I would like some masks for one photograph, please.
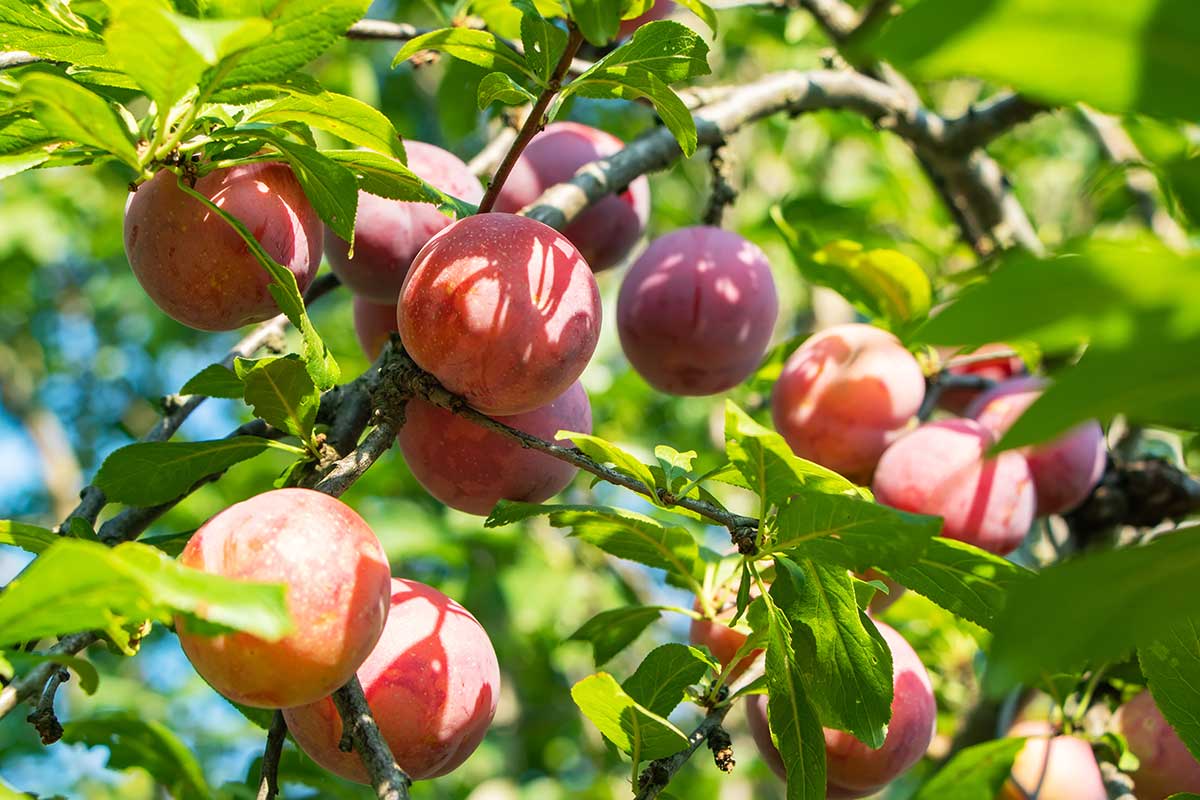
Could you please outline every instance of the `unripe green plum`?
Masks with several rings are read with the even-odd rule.
[[[381,544],[366,522],[346,504],[323,493],[306,489],[288,488],[265,492],[221,511],[195,532],[179,558],[180,564],[232,579],[283,584],[295,630],[274,643],[240,632],[208,637],[189,631],[186,619],[175,620],[180,643],[197,672],[225,697],[246,705],[264,708],[282,708],[312,702],[331,693],[353,675],[380,637],[388,611],[390,569]]]
[[[1114,721],[1116,730],[1125,737],[1132,752],[1141,761],[1138,770],[1132,775],[1138,800],[1161,800],[1175,793],[1200,793],[1200,764],[1162,714],[1149,691],[1143,690],[1118,709]]]
[[[857,482],[867,482],[884,450],[909,429],[925,395],[925,381],[917,361],[892,334],[869,325],[852,323],[834,326],[812,336],[789,357],[772,393],[772,408],[775,427],[798,456],[819,463]]]
[[[202,331],[225,331],[269,319],[280,312],[268,289],[272,279],[231,225],[177,186],[176,175],[164,169],[136,189],[127,202],[124,224],[124,247],[135,277],[155,304],[176,321]],[[291,271],[301,292],[309,286],[321,262],[322,225],[290,168],[283,163],[260,163],[215,170],[196,181],[194,189],[243,223],[271,258]]]
[[[1052,441],[1020,449],[1030,466],[1037,496],[1037,514],[1041,516],[1068,511],[1082,503],[1102,478],[1106,462],[1106,451],[1103,431],[1097,421],[1091,420],[1080,424]],[[1040,395],[1044,384],[1038,377],[1025,377],[1003,382],[977,398],[967,410],[967,415],[975,419],[999,439]]]
[[[1048,736],[1043,733],[1044,723],[1027,723],[1014,726],[1009,735],[1029,737],[1013,764],[1009,781],[1002,788],[997,800],[1025,800],[1035,792],[1039,800],[1107,800],[1108,796],[1097,761],[1088,742],[1073,736]]]
[[[398,765],[413,779],[421,780],[445,775],[461,765],[476,750],[494,717],[500,690],[500,673],[496,655],[486,631],[464,607],[434,588],[415,581],[393,579],[390,612],[381,639],[357,672],[371,712]],[[348,780],[369,785],[370,780],[358,754],[339,750],[343,726],[332,699],[326,698],[314,703],[283,711],[287,727],[301,749],[324,768]]]
[[[710,395],[730,389],[745,380],[756,369],[770,341],[778,311],[777,295],[768,260],[760,248],[733,232],[714,227],[700,226],[677,229],[655,240],[637,259],[623,280],[618,299],[617,326],[623,350],[636,371],[651,385],[664,392],[680,395]]]
[[[413,258],[432,236],[452,223],[452,219],[439,211],[434,204],[388,199],[360,191],[355,226],[354,256],[350,256],[348,243],[327,229],[325,239],[325,251],[333,271],[355,294],[380,304],[395,304]],[[478,179],[460,159],[439,147],[419,141],[405,141],[409,168],[422,179],[453,197],[476,204],[483,198],[483,189]]]
[[[889,626],[876,621],[876,625],[892,653],[894,694],[889,725],[883,745],[878,749],[872,749],[848,733],[827,728],[824,731],[827,761],[827,798],[858,798],[873,794],[908,770],[922,758],[932,741],[936,727],[936,704],[929,675],[915,652],[903,637]],[[747,718],[755,742],[768,765],[782,778],[786,780],[786,768],[770,736],[767,715],[768,698],[764,695],[754,695],[747,700]]]
[[[397,312],[400,337],[413,360],[481,412],[493,415],[515,415],[547,405],[564,393],[581,374],[597,345],[601,320],[600,294],[593,274],[572,243],[554,229],[526,217],[500,213],[484,213],[460,219],[433,237],[419,252],[404,283]]]
[[[392,333],[398,332],[396,304],[379,304],[359,296],[354,296],[352,306],[355,332],[364,354],[372,361],[379,356],[384,346],[389,340]]]
[[[529,448],[501,434],[487,430],[460,416],[415,397],[406,403],[405,420],[397,435],[400,448],[412,473],[429,493],[449,506],[470,514],[487,515],[500,499],[541,503],[567,487],[578,469],[561,460]],[[546,406],[524,413],[495,419],[510,426],[552,442],[559,430],[591,434],[592,424],[589,400],[581,384],[576,382],[562,395]]]
[[[516,163],[497,197],[495,211],[514,213],[535,202],[539,196],[553,185],[569,181],[580,168],[589,163],[613,155],[625,146],[624,142],[604,131],[574,122],[557,122],[549,125],[532,139]],[[563,233],[577,248],[594,271],[598,272],[620,263],[637,242],[646,226],[650,211],[650,192],[648,180],[642,176],[637,178],[621,193],[604,197],[585,210],[563,229]]]
[[[904,511],[940,516],[944,519],[942,535],[969,543],[999,555],[1007,554],[1019,546],[1031,526],[1034,516],[1035,498],[1032,475],[1024,457],[1010,450],[992,458],[983,457],[994,441],[986,429],[973,420],[947,420],[927,423],[901,438],[885,451],[876,470],[872,488],[878,502]]]

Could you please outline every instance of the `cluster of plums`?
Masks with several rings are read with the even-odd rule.
[[[366,522],[345,503],[317,491],[294,488],[269,491],[225,509],[196,530],[180,557],[181,564],[232,579],[284,584],[294,630],[273,642],[240,631],[212,636],[184,618],[175,622],[181,645],[197,672],[225,697],[252,707],[281,709],[294,740],[313,760],[342,777],[365,784],[370,781],[357,753],[339,750],[343,724],[329,695],[357,674],[374,717],[398,764],[415,780],[443,775],[458,767],[478,747],[496,711],[500,677],[496,654],[486,632],[466,609],[436,589],[412,580],[393,579],[381,544]]]

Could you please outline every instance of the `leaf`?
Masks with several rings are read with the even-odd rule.
[[[118,770],[133,768],[144,769],[174,797],[184,800],[206,800],[214,796],[205,779],[201,767],[189,748],[161,722],[144,719],[132,712],[114,712],[70,721],[64,727],[63,742],[105,747],[109,754],[107,765],[109,769]]]
[[[715,37],[718,32],[718,21],[717,16],[713,8],[700,0],[675,0],[676,3],[686,8],[696,15],[710,30]]]
[[[609,43],[616,37],[620,23],[621,9],[621,0],[566,0],[571,19],[575,21],[584,37],[590,44],[601,47]]]
[[[1200,718],[1196,715],[1200,706],[1200,628],[1195,617],[1189,619],[1180,617],[1170,622],[1165,632],[1159,637],[1138,647],[1139,661],[1155,702],[1163,716],[1187,746],[1194,757],[1200,760]]]
[[[661,617],[662,606],[631,606],[601,612],[590,619],[567,638],[574,641],[586,641],[592,645],[594,662],[597,667],[601,666],[634,641],[648,626]]]
[[[1037,0],[996,0],[986,3],[963,3],[958,0],[923,0],[884,28],[873,48],[876,55],[919,77],[930,79],[969,75],[1013,86],[1035,97],[1066,103],[1083,101],[1110,112],[1136,111],[1195,120],[1200,115],[1193,89],[1200,81],[1200,61],[1187,57],[1200,37],[1200,17],[1190,3],[1173,0],[1057,0],[1051,4]]]
[[[730,461],[742,475],[748,488],[763,499],[764,507],[773,504],[782,506],[788,498],[801,492],[839,493],[857,490],[853,483],[834,472],[814,463],[796,457],[780,435],[761,426],[731,401],[727,401],[725,421],[726,452]]]
[[[30,150],[37,148],[35,154],[42,155],[49,145],[56,143],[60,140],[27,112],[18,111],[0,114],[0,155],[28,156]]]
[[[602,464],[611,464],[619,471],[643,484],[650,493],[654,494],[655,481],[651,469],[632,455],[618,446],[599,437],[582,433],[567,431],[558,431],[555,436],[559,440],[570,440],[574,446],[590,458]],[[657,495],[652,498],[657,503]]]
[[[432,50],[445,53],[453,57],[490,70],[502,71],[514,77],[526,77],[537,82],[539,78],[529,68],[522,56],[490,32],[465,28],[448,28],[430,32],[413,38],[397,53],[392,63],[393,69],[420,51]]]
[[[1089,663],[1116,660],[1133,648],[1169,636],[1176,621],[1200,618],[1200,596],[1191,584],[1200,566],[1200,526],[1193,525],[1162,536],[1147,545],[1087,555],[1051,566],[1013,588],[996,627],[984,686],[997,695],[1017,683],[1031,682],[1045,672],[1072,671]]]
[[[0,180],[4,179],[36,167],[49,160],[50,154],[43,152],[33,152],[28,153],[0,156]]]
[[[321,92],[317,94],[293,93],[253,113],[247,122],[298,122],[324,130],[352,144],[405,161],[405,151],[399,135],[386,116],[374,108],[352,97],[330,92]]]
[[[94,147],[113,155],[136,170],[139,162],[133,139],[108,101],[68,78],[43,72],[27,75],[22,82],[19,97],[32,103],[36,119],[51,135]]]
[[[684,478],[691,474],[692,465],[698,454],[693,449],[682,453],[667,445],[657,445],[654,450],[655,456],[663,472],[663,488],[671,490],[677,479]]]
[[[535,96],[503,72],[493,72],[486,75],[479,83],[477,99],[478,107],[481,111],[497,101],[510,105],[518,105],[536,100]]]
[[[99,673],[93,664],[82,657],[65,654],[48,654],[16,652],[0,653],[0,660],[7,658],[17,673],[26,673],[30,667],[44,663],[55,663],[74,671],[78,678],[80,687],[87,695],[93,695],[98,687],[99,679]]]
[[[358,197],[358,182],[351,170],[330,159],[314,148],[278,137],[271,136],[268,140],[287,160],[301,185],[308,200],[321,218],[337,236],[352,244]]]
[[[1046,352],[1071,352],[1086,340],[1089,347],[1076,365],[1061,370],[1039,399],[1017,421],[999,443],[1000,450],[1048,440],[1083,421],[1125,415],[1135,422],[1193,429],[1200,404],[1200,371],[1179,368],[1200,352],[1200,308],[1192,299],[1200,295],[1200,255],[1177,255],[1156,242],[1145,238],[1121,242],[1083,241],[1066,246],[1069,255],[1045,261],[1019,254],[1008,255],[988,280],[964,292],[917,332],[929,343],[975,346],[997,341],[1033,340]]]
[[[640,705],[652,713],[664,718],[668,717],[685,697],[687,688],[697,683],[711,671],[719,671],[720,665],[696,648],[677,643],[668,643],[655,648],[643,660],[633,675],[622,684],[623,690]]]
[[[284,77],[309,63],[341,38],[347,29],[365,15],[371,0],[278,0],[265,15],[273,26],[270,35],[237,56],[233,66],[218,84],[224,88],[275,80]]]
[[[121,627],[124,620],[152,619],[168,623],[175,614],[189,615],[227,629],[239,629],[268,640],[276,640],[291,631],[283,586],[239,581],[183,567],[154,548],[135,542],[112,547],[65,537],[46,550],[0,593],[0,641],[23,641],[93,629],[109,631]]]
[[[0,50],[22,50],[49,60],[89,66],[105,66],[110,63],[105,45],[101,38],[85,28],[70,27],[63,21],[47,13],[42,7],[27,0],[0,0]]]
[[[297,355],[291,355],[253,360],[239,358],[235,362],[235,370],[238,378],[244,383],[244,401],[253,407],[255,415],[277,428],[284,430],[307,442],[311,438],[321,397],[310,377],[303,362]]]
[[[541,79],[540,84],[544,86],[549,80],[557,63],[566,47],[567,39],[566,33],[543,18],[533,2],[529,0],[515,0],[513,5],[521,11],[520,34],[523,47],[525,60],[531,70]]]
[[[708,45],[695,31],[677,22],[663,20],[648,23],[639,27],[630,40],[601,59],[578,77],[577,82],[584,81],[599,73],[620,74],[631,69],[651,74],[665,85],[709,74],[711,70],[707,64]]]
[[[572,82],[556,99],[550,114],[551,119],[555,116],[562,102],[572,94],[599,99],[619,98],[632,100],[645,97],[653,104],[659,116],[677,141],[684,156],[689,157],[695,153],[698,142],[694,119],[684,103],[660,77],[636,66],[619,66],[609,69],[589,72],[586,78],[581,77]]]
[[[766,551],[804,558],[809,557],[859,571],[878,566],[900,567],[916,563],[942,528],[940,518],[907,513],[854,496],[806,493],[787,500],[775,519],[775,539],[763,543]]]
[[[360,189],[384,198],[409,201],[439,203],[445,195],[423,181],[403,163],[396,159],[377,153],[358,150],[322,150],[322,155],[334,162],[349,169],[355,176]]]
[[[1007,560],[960,541],[936,537],[930,540],[923,555],[913,564],[890,566],[880,563],[878,568],[889,577],[954,614],[990,630],[994,629],[1006,603],[1009,593],[1033,577],[1033,573]]]
[[[813,252],[812,246],[802,241],[800,235],[783,217],[781,207],[777,205],[771,208],[771,218],[788,246],[804,278],[811,283],[832,289],[867,313],[871,317],[885,322],[893,330],[899,330],[908,323],[926,317],[932,304],[932,288],[928,277],[916,262],[897,250],[883,249],[865,250],[859,243],[843,240],[835,241]]]
[[[775,558],[776,572],[770,591],[775,604],[784,612],[792,626],[795,662],[809,698],[824,726],[847,731],[872,748],[882,747],[890,718],[893,693],[893,675],[891,654],[886,642],[858,607],[851,578],[846,569],[818,564],[810,560],[798,563],[786,558]]]
[[[592,721],[604,736],[622,751],[633,755],[636,762],[664,757],[684,749],[688,744],[686,735],[670,722],[642,707],[627,694],[610,674],[602,672],[586,677],[571,688],[572,699],[588,719]]]
[[[195,442],[150,442],[136,443],[119,448],[106,458],[95,477],[94,484],[104,492],[109,501],[144,507],[152,506],[167,502],[183,495],[200,479],[225,470],[235,464],[258,455],[273,445],[270,440],[253,436],[235,436],[230,438]]]
[[[239,399],[243,397],[244,387],[242,381],[231,369],[220,364],[213,364],[206,367],[186,382],[180,391],[180,395],[200,395],[210,397],[233,399]]]
[[[9,545],[18,547],[35,555],[40,553],[61,538],[51,531],[40,527],[10,520],[0,520],[0,545]]]
[[[237,219],[181,180],[176,180],[179,188],[199,201],[227,222],[241,237],[256,260],[272,276],[272,283],[268,288],[280,309],[302,335],[302,355],[309,373],[318,389],[324,391],[336,385],[340,377],[340,371],[336,361],[317,333],[308,316],[293,273],[273,260],[246,227]]]
[[[913,800],[942,800],[950,796],[960,800],[993,800],[1000,795],[1001,790],[1009,776],[1013,763],[1025,744],[1025,739],[1020,737],[1010,737],[982,743],[968,747],[960,751],[928,781],[921,788]]]

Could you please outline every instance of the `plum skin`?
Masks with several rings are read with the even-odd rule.
[[[1037,515],[1042,516],[1070,511],[1084,501],[1102,478],[1107,459],[1103,430],[1097,421],[1091,420],[1080,424],[1053,440],[1021,449],[1030,467],[1037,497]],[[1036,377],[1025,377],[1002,382],[978,397],[967,409],[967,416],[974,418],[998,439],[1004,434],[1040,395],[1045,382]]]
[[[378,644],[356,672],[371,711],[399,766],[414,780],[443,776],[460,766],[479,746],[495,714],[500,690],[500,673],[496,653],[485,630],[465,608],[436,589],[412,580],[392,579],[389,617]],[[338,748],[343,724],[331,698],[323,698],[316,703],[283,710],[287,728],[303,751],[328,770],[355,783],[370,784],[370,778],[357,752],[344,753]]]
[[[973,376],[998,383],[1024,374],[1026,370],[1025,364],[1020,357],[1013,355],[998,355],[997,357],[952,367],[945,370],[949,375],[960,376]],[[976,398],[984,392],[979,389],[955,388],[943,390],[937,400],[938,407],[959,415],[965,415],[967,409]],[[1002,343],[989,343],[978,348],[969,355],[985,355],[991,353],[1008,353],[1012,351],[1011,347]]]
[[[434,204],[383,198],[360,190],[355,225],[354,256],[350,256],[348,243],[327,229],[325,239],[325,252],[332,270],[355,294],[376,303],[395,305],[405,277],[414,257],[433,235],[451,224],[453,219],[440,212]],[[483,187],[466,164],[444,149],[420,141],[405,141],[409,168],[425,181],[458,199],[477,204],[483,198]]]
[[[617,325],[622,348],[635,370],[653,387],[670,394],[700,396],[726,391],[746,379],[757,367],[768,346],[778,314],[778,299],[768,260],[760,248],[735,233],[706,225],[678,229],[655,240],[636,260],[622,282],[618,298]]]
[[[892,652],[894,694],[888,731],[883,744],[879,749],[872,749],[848,733],[824,728],[827,762],[827,798],[857,798],[872,794],[905,772],[921,759],[932,742],[936,726],[936,704],[929,675],[916,653],[903,637],[888,625],[876,621],[877,628]],[[746,711],[751,733],[762,757],[779,777],[786,780],[786,770],[780,755],[771,739],[767,718],[768,697],[755,694],[748,699]]]
[[[242,631],[208,637],[189,632],[186,619],[175,620],[182,649],[199,674],[227,699],[260,708],[282,708],[311,702],[325,696],[346,682],[378,641],[387,615],[390,569],[381,544],[366,522],[345,503],[322,493],[297,487],[269,491],[227,508],[206,522],[191,538],[178,559],[182,565],[239,580],[284,584],[294,630],[276,642],[268,642]]]
[[[599,290],[591,270],[570,241],[549,226],[525,217],[500,213],[482,213],[459,220],[435,235],[418,253],[405,281],[397,310],[398,329],[406,350],[416,363],[481,412],[491,415],[515,415],[544,406],[563,394],[581,374],[597,345],[601,321]]]
[[[380,304],[356,295],[352,302],[353,319],[356,336],[365,355],[372,361],[378,357],[384,346],[389,340],[392,333],[398,332],[396,304]]]
[[[552,456],[522,446],[520,442],[479,426],[461,416],[414,397],[406,403],[404,424],[398,431],[397,438],[403,455],[414,476],[429,493],[446,505],[471,514],[487,516],[500,499],[541,503],[565,488],[577,472],[577,468]],[[592,429],[590,402],[581,384],[577,381],[561,396],[546,406],[524,413],[507,417],[497,417],[498,421],[546,440],[553,440],[560,429],[590,434]]]
[[[154,303],[170,317],[189,327],[206,331],[223,331],[270,319],[280,311],[269,291],[270,275],[257,261],[240,235],[222,218],[178,187],[175,174],[165,169],[137,188],[127,202],[124,224],[124,248],[136,279]],[[322,225],[289,166],[271,161],[214,170],[196,181],[194,189],[244,224],[270,257],[293,273],[300,291],[306,291],[320,264],[323,238]]]
[[[1165,719],[1149,691],[1144,689],[1119,708],[1114,719],[1115,728],[1126,737],[1130,749],[1140,762],[1138,770],[1133,775],[1137,796],[1145,800],[1162,800],[1172,794],[1184,792],[1200,793],[1200,762],[1191,753],[1176,732]]]
[[[494,207],[496,211],[514,213],[532,204],[551,186],[568,181],[586,164],[613,155],[625,146],[624,142],[607,132],[575,122],[554,122],[532,139],[514,166],[499,193]],[[639,176],[621,193],[606,196],[582,212],[563,229],[563,233],[577,248],[594,271],[598,272],[620,263],[634,247],[646,227],[650,212],[650,191],[647,177]]]
[[[1021,454],[1009,451],[990,459],[983,457],[995,440],[980,424],[971,420],[946,420],[927,423],[901,438],[885,451],[879,462],[872,485],[876,500],[882,504],[909,512],[941,516],[944,521],[942,535],[975,545],[998,555],[1005,555],[1020,546],[1033,521],[1036,500],[1030,468]]]
[[[776,430],[783,436],[796,455],[821,464],[859,483],[868,481],[884,450],[908,429],[923,400],[926,386],[919,364],[894,335],[869,325],[853,323],[830,327],[805,341],[788,359],[772,393],[772,413]]]
[[[1090,745],[1086,740],[1072,736],[1047,736],[1044,723],[1030,722],[1015,725],[1009,735],[1029,737],[1013,764],[1009,780],[1002,788],[997,800],[1022,800],[1037,787],[1039,800],[1107,800],[1108,796],[1099,767]]]

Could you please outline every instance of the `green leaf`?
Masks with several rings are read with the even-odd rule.
[[[515,0],[513,5],[521,11],[520,32],[526,62],[531,70],[541,78],[540,84],[544,86],[548,82],[557,63],[566,47],[567,39],[566,33],[556,26],[544,19],[534,3],[529,0]]]
[[[477,100],[478,107],[481,111],[497,101],[510,105],[517,105],[536,101],[535,96],[524,88],[505,73],[499,72],[492,72],[487,75],[479,82]]]
[[[597,667],[601,666],[634,641],[648,626],[661,617],[662,606],[631,606],[602,612],[591,618],[567,638],[569,640],[589,642],[592,646],[594,663]]]
[[[681,453],[671,446],[665,445],[657,445],[654,450],[655,456],[663,472],[663,481],[662,488],[671,490],[677,479],[684,478],[691,474],[692,465],[698,454],[692,450]]]
[[[405,151],[399,135],[387,117],[374,108],[352,97],[330,92],[322,92],[318,94],[293,93],[257,111],[248,118],[247,122],[298,122],[324,130],[352,144],[405,161]]]
[[[234,64],[219,85],[224,88],[279,79],[306,65],[339,40],[350,26],[365,16],[371,0],[277,0],[271,9],[264,15],[273,26],[270,35],[238,55]]]
[[[937,537],[930,540],[923,555],[914,564],[889,566],[881,562],[878,567],[889,577],[954,614],[988,629],[994,629],[1006,603],[1009,593],[1033,577],[1033,573],[1011,562],[963,542]]]
[[[572,699],[588,719],[592,721],[604,736],[622,751],[633,755],[635,762],[665,757],[684,749],[687,745],[687,736],[669,721],[643,707],[630,697],[610,674],[602,672],[586,677],[571,688]]]
[[[727,401],[725,421],[726,452],[730,461],[742,475],[748,487],[762,498],[765,507],[773,504],[782,506],[794,494],[812,492],[831,493],[858,492],[853,483],[829,469],[795,456],[782,436],[761,426],[732,401]]]
[[[588,72],[586,78],[582,77],[573,82],[558,96],[550,113],[552,119],[555,115],[562,102],[572,94],[599,99],[632,99],[646,98],[653,104],[659,116],[676,139],[684,156],[689,157],[695,153],[698,142],[694,119],[684,103],[663,80],[653,73],[635,66],[619,66],[608,69]]]
[[[258,455],[273,445],[270,440],[253,436],[235,436],[230,438],[195,442],[148,442],[131,444],[118,449],[106,458],[95,477],[94,484],[104,492],[109,501],[144,507],[165,503],[183,495],[200,479],[225,470],[235,464]]]
[[[15,546],[34,554],[39,554],[61,538],[51,531],[40,527],[10,520],[0,520],[0,545],[8,545]]]
[[[751,608],[760,607],[766,611],[766,674],[769,697],[767,712],[771,736],[787,769],[787,800],[821,800],[826,794],[826,760],[824,734],[819,718],[804,688],[804,677],[795,659],[791,624],[767,594]],[[751,615],[752,624],[759,622]]]
[[[890,718],[893,693],[892,659],[886,642],[858,607],[851,578],[846,569],[818,564],[810,560],[797,563],[786,558],[775,558],[776,572],[770,591],[775,604],[784,612],[793,628],[794,658],[809,698],[824,726],[847,731],[872,748],[882,746]]]
[[[64,726],[63,742],[105,747],[109,754],[107,765],[109,769],[118,770],[137,768],[147,771],[155,781],[181,800],[207,800],[214,796],[205,779],[200,765],[188,746],[160,722],[145,719],[132,712],[119,712],[73,720]]]
[[[919,77],[930,79],[969,75],[1012,86],[1044,100],[1067,103],[1083,101],[1110,112],[1142,111],[1150,114],[1197,119],[1200,115],[1194,89],[1200,82],[1200,62],[1189,56],[1200,37],[1200,17],[1190,3],[1173,0],[1057,0],[995,0],[985,3],[964,3],[959,0],[923,0],[884,28],[873,49],[876,55]]]
[[[378,153],[358,150],[323,150],[321,155],[350,170],[355,176],[360,189],[381,197],[399,200],[438,203],[442,201],[442,193],[424,182],[401,161]]]
[[[94,147],[111,154],[136,169],[138,165],[138,157],[132,137],[108,101],[70,79],[45,72],[38,72],[25,77],[21,84],[20,98],[33,104],[35,117],[51,135]]]
[[[1171,160],[1163,169],[1176,200],[1193,225],[1200,225],[1200,157],[1194,156],[1190,158],[1179,158]]]
[[[111,547],[66,537],[46,550],[0,593],[0,641],[23,641],[93,629],[114,630],[127,621],[152,619],[168,623],[176,613],[187,615],[227,629],[239,629],[268,640],[276,640],[291,631],[283,586],[237,581],[183,567],[156,549],[136,542]]]
[[[786,501],[776,517],[774,539],[763,543],[767,552],[790,554],[794,557],[809,557],[859,571],[878,566],[900,567],[915,564],[941,529],[941,518],[906,513],[853,496],[805,493]]]
[[[294,172],[313,208],[333,232],[345,241],[352,243],[358,198],[358,182],[351,170],[327,157],[315,148],[278,137],[270,137],[269,141],[286,159]]]
[[[16,111],[0,114],[0,155],[27,156],[32,149],[38,155],[44,154],[48,146],[61,141],[27,112]]]
[[[943,800],[948,797],[964,800],[995,800],[1009,776],[1013,763],[1025,744],[1025,738],[1013,737],[986,742],[968,747],[960,751],[928,781],[922,787],[913,800]]]
[[[833,289],[872,318],[885,322],[891,330],[900,330],[908,323],[926,317],[932,304],[932,288],[928,277],[916,262],[897,250],[883,249],[864,250],[861,244],[844,240],[835,241],[813,252],[813,245],[802,241],[800,234],[783,218],[781,206],[771,208],[771,217],[789,249],[804,278],[811,283]]]
[[[1164,717],[1184,742],[1194,757],[1200,760],[1200,720],[1196,713],[1200,706],[1200,628],[1195,617],[1190,619],[1181,617],[1170,622],[1165,632],[1159,637],[1138,647],[1139,661],[1155,702]]]
[[[1030,683],[1045,672],[1071,672],[1087,664],[1118,659],[1134,647],[1170,636],[1176,621],[1200,618],[1200,594],[1194,591],[1193,580],[1200,567],[1200,526],[1189,526],[1161,536],[1148,545],[1086,555],[1064,563],[1055,564],[1014,587],[995,629],[985,687],[997,694],[1018,683]]]
[[[233,371],[221,364],[213,364],[206,367],[186,382],[180,391],[180,395],[201,395],[209,397],[232,399],[239,399],[243,397],[244,387],[242,381]]]
[[[180,189],[189,194],[227,222],[243,239],[251,253],[259,263],[272,276],[272,285],[268,287],[280,309],[302,335],[302,355],[309,373],[318,389],[324,391],[336,385],[340,377],[340,371],[336,361],[317,333],[308,316],[293,273],[273,260],[242,222],[234,217],[180,179],[176,181]]]
[[[584,37],[589,43],[598,47],[606,45],[616,37],[620,23],[621,11],[621,0],[566,0],[571,19],[575,21]]]
[[[664,718],[668,717],[685,697],[687,688],[697,683],[711,671],[719,671],[720,665],[700,650],[680,643],[669,643],[657,647],[648,654],[631,677],[622,684],[624,691],[639,704],[654,714]]]
[[[717,16],[713,8],[700,0],[675,0],[677,4],[686,8],[696,15],[710,30],[714,36],[718,33],[718,21]]]
[[[663,83],[669,84],[709,74],[710,70],[707,62],[708,46],[700,35],[686,26],[672,21],[663,20],[649,23],[638,28],[630,40],[601,59],[578,77],[577,82],[584,81],[600,73],[620,74],[629,69],[639,70],[652,75]]]
[[[288,432],[307,442],[311,437],[321,396],[306,369],[304,362],[294,354],[253,360],[238,358],[235,363],[236,374],[244,385],[244,401],[253,407],[255,415],[277,428]]]
[[[649,467],[632,455],[618,446],[599,437],[582,433],[567,431],[557,431],[556,438],[560,440],[569,440],[588,457],[602,464],[611,464],[619,471],[643,484],[652,494],[655,486],[654,477]],[[653,500],[657,503],[657,496]]]
[[[1046,352],[1070,352],[1086,339],[1090,346],[1076,365],[1061,370],[1041,397],[1021,416],[999,443],[1001,450],[1047,440],[1088,419],[1105,420],[1122,413],[1134,422],[1192,429],[1200,403],[1200,371],[1180,368],[1200,352],[1200,308],[1193,299],[1200,295],[1200,255],[1178,255],[1149,238],[1123,242],[1081,241],[1063,248],[1071,254],[1047,261],[1012,253],[986,281],[965,291],[917,333],[929,343],[977,346],[990,342],[1032,340]]]
[[[0,180],[4,179],[36,167],[50,160],[50,155],[45,152],[31,152],[0,156]]]
[[[23,50],[41,58],[73,64],[102,67],[110,64],[106,47],[101,38],[83,26],[74,27],[64,20],[51,15],[40,5],[23,0],[0,0],[0,50]]]
[[[99,681],[99,674],[96,668],[92,663],[81,657],[64,654],[45,654],[14,651],[9,653],[0,653],[0,661],[7,659],[19,675],[28,671],[31,667],[45,663],[55,663],[68,668],[76,673],[81,688],[87,695],[93,695],[98,687]]]
[[[447,28],[420,35],[409,41],[397,54],[392,63],[393,69],[420,51],[431,50],[445,53],[453,57],[490,70],[502,71],[514,77],[526,77],[537,82],[539,77],[531,71],[522,56],[490,32],[465,28]]]

